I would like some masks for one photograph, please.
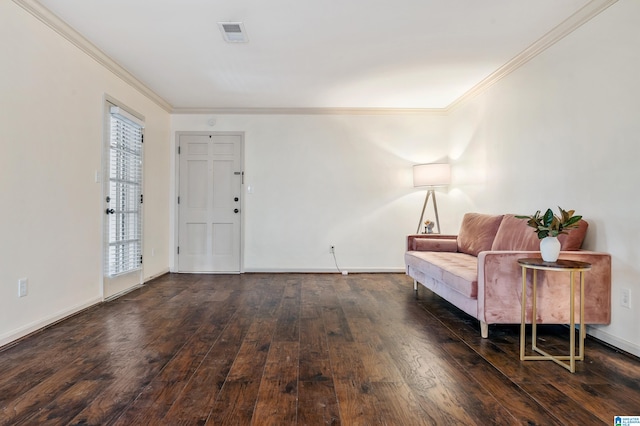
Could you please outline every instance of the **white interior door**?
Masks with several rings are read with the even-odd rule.
[[[242,182],[242,155],[243,135],[238,133],[231,134],[227,133],[187,134],[179,134],[179,201],[178,272],[240,273]]]

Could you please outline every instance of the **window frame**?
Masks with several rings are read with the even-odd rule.
[[[106,278],[113,278],[142,270],[143,236],[143,192],[144,160],[144,119],[117,103],[106,99],[105,106],[105,120],[104,165],[104,180],[103,201],[105,217],[104,224],[104,250],[103,273]]]

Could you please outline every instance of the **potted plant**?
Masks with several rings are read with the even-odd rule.
[[[543,216],[539,210],[534,215],[528,216],[516,216],[516,218],[527,220],[527,225],[534,229],[540,241],[540,249],[543,261],[554,262],[558,260],[560,249],[560,243],[557,238],[559,234],[566,234],[567,229],[577,228],[582,216],[578,215],[574,215],[575,211],[573,210],[566,211],[559,207],[560,212],[560,216],[555,215],[551,209],[547,209]]]
[[[435,223],[429,220],[427,220],[424,222],[425,228],[425,234],[432,234],[433,232],[433,228],[435,224]]]

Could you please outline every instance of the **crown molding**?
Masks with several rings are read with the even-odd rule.
[[[324,107],[310,108],[308,107],[294,108],[203,108],[174,108],[171,112],[174,114],[210,114],[267,115],[413,115],[436,114],[446,114],[445,108],[334,108]]]
[[[446,114],[483,92],[559,41],[619,0],[593,0],[528,47],[519,54],[454,101],[445,108],[291,108],[215,108],[199,107],[175,108],[127,70],[121,66],[83,36],[35,0],[12,0],[18,5],[62,36],[85,53],[168,112],[175,114],[231,114],[248,115],[252,114],[291,115],[393,115]]]
[[[448,112],[467,102],[522,66],[529,61],[540,54],[609,7],[619,0],[592,0],[575,13],[551,30],[512,59],[487,77],[449,105],[444,109]]]
[[[144,95],[167,112],[171,112],[172,106],[165,100],[148,87],[132,74],[117,63],[82,35],[42,5],[37,0],[13,0],[14,3],[21,7],[81,50],[86,54]]]

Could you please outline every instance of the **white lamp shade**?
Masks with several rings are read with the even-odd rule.
[[[427,186],[445,186],[450,184],[451,180],[451,176],[450,165],[446,163],[433,163],[429,164],[419,164],[413,166],[413,177],[414,187]]]

